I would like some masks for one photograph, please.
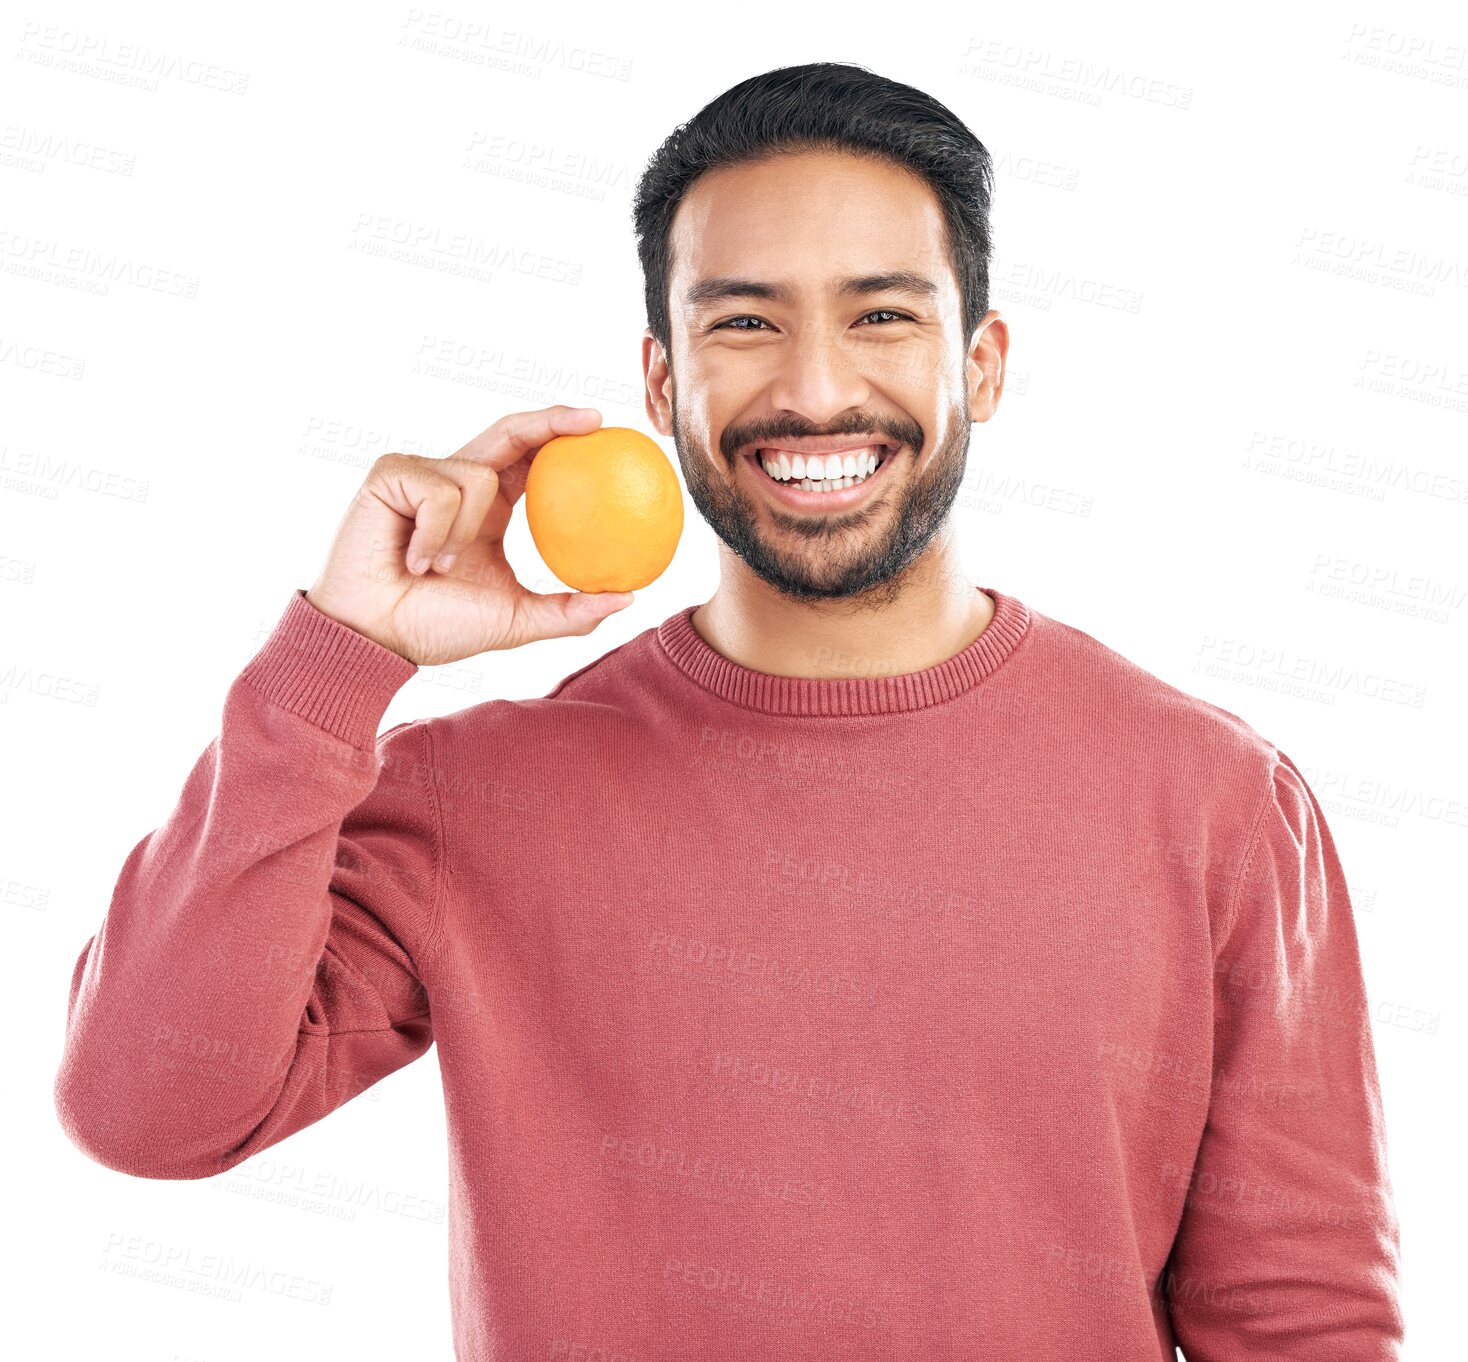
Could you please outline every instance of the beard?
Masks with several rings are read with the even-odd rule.
[[[674,442],[689,492],[698,510],[726,546],[760,578],[787,598],[802,600],[861,599],[863,604],[878,606],[894,604],[909,573],[946,522],[964,477],[971,426],[963,406],[950,411],[949,435],[918,476],[912,472],[925,437],[920,427],[908,421],[851,424],[851,430],[799,431],[786,427],[775,433],[726,431],[717,457],[699,445],[682,426],[674,390],[671,403]],[[887,486],[871,501],[851,510],[822,516],[789,514],[769,501],[759,505],[735,483],[736,466],[753,439],[765,438],[774,446],[780,437],[807,434],[858,434],[876,429],[883,440],[901,441],[901,447],[887,457],[906,461],[908,467],[887,472]],[[725,476],[713,476],[713,466],[722,460]]]

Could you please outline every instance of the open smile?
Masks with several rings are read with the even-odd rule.
[[[805,454],[773,446],[754,450],[742,457],[752,464],[756,477],[776,500],[796,510],[827,511],[846,509],[865,500],[876,486],[886,480],[888,469],[900,447],[885,443],[877,443],[824,454]]]

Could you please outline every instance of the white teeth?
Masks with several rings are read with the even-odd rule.
[[[808,490],[837,490],[861,482],[875,470],[881,460],[880,450],[875,446],[856,451],[850,451],[822,456],[794,454],[784,451],[762,451],[760,455],[762,466],[771,477],[783,482],[794,482]]]

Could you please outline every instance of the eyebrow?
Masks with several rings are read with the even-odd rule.
[[[783,285],[735,276],[720,276],[696,282],[689,290],[685,299],[686,305],[691,308],[731,298],[752,298],[788,304],[794,299],[792,290]],[[858,297],[879,293],[894,293],[905,294],[931,303],[940,298],[940,287],[932,280],[910,271],[891,271],[883,273],[848,277],[838,282],[836,292],[840,297]]]

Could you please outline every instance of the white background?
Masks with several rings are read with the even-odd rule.
[[[1093,635],[1168,681],[1241,715],[1297,761],[1324,804],[1351,886],[1372,1013],[1402,1237],[1409,1356],[1436,1359],[1460,1333],[1462,1188],[1464,741],[1468,391],[1468,20],[1459,6],[1233,4],[1222,8],[837,6],[817,15],[784,4],[666,10],[504,4],[200,7],[34,4],[7,12],[0,34],[0,709],[5,755],[0,863],[12,998],[6,1132],[5,1351],[29,1358],[189,1359],[449,1357],[444,1125],[435,1051],[234,1173],[194,1184],[133,1180],[93,1164],[65,1140],[50,1106],[72,964],[101,919],[127,850],[164,819],[217,724],[223,695],[299,587],[310,586],[350,497],[379,453],[449,454],[504,412],[567,402],[646,430],[639,357],[644,315],[628,207],[640,166],[672,128],[737,80],[781,64],[846,59],[932,92],[968,123],[996,157],[994,301],[1012,331],[1002,410],[975,430],[957,519],[969,574]],[[686,534],[670,570],[592,634],[423,670],[395,700],[383,726],[497,697],[527,697],[716,588],[715,537],[688,502]],[[213,1253],[331,1289],[329,1305],[257,1288],[232,1301],[137,1276],[160,1256],[196,1263]],[[518,512],[507,547],[528,586],[556,591]],[[495,262],[463,272],[464,245]]]

